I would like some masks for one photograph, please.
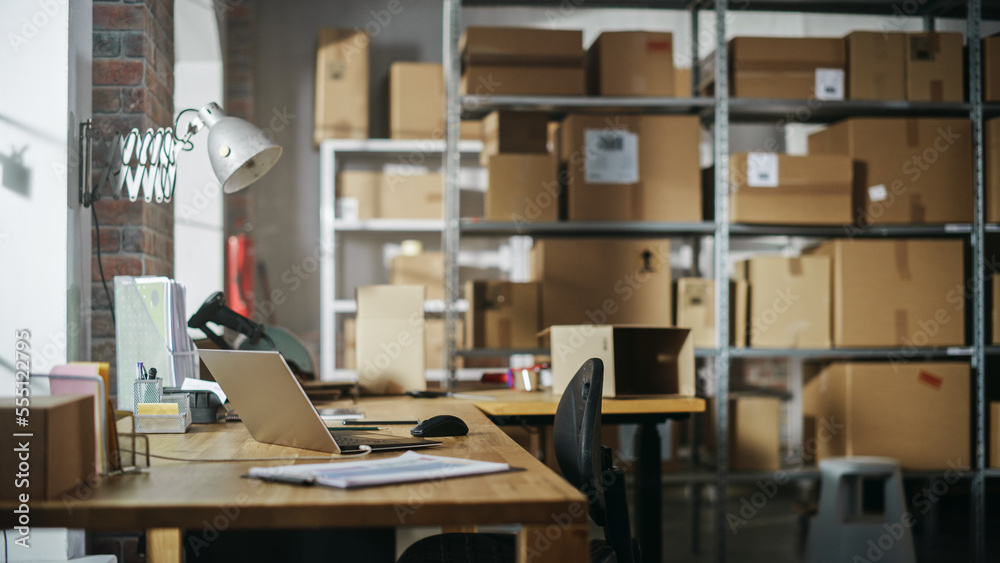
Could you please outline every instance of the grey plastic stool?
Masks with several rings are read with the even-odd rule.
[[[812,520],[806,547],[806,563],[838,563],[859,560],[877,560],[881,563],[915,563],[915,553],[911,528],[914,522],[913,515],[907,511],[903,493],[902,478],[899,461],[881,457],[846,457],[819,461],[821,484],[818,514]],[[881,514],[864,513],[862,503],[862,479],[868,480],[883,479],[884,495]]]

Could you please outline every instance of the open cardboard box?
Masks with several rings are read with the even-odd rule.
[[[600,358],[604,364],[603,396],[619,398],[658,395],[695,396],[695,375],[694,346],[690,329],[652,326],[596,325],[555,325],[542,331],[538,335],[551,350],[553,377],[553,394],[561,395],[580,367],[588,358]]]

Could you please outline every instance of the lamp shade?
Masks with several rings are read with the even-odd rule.
[[[208,141],[209,156],[214,171],[225,193],[233,193],[246,187],[261,177],[275,164],[282,154],[282,148],[274,143],[261,129],[242,119],[226,115],[216,103],[210,103],[198,111],[199,118],[209,130]]]

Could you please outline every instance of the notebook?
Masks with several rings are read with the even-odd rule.
[[[333,453],[353,453],[362,451],[362,446],[368,446],[373,450],[409,449],[439,445],[440,441],[398,436],[367,431],[343,431],[331,432],[310,401],[296,378],[280,354],[273,351],[199,350],[200,357],[242,418],[253,438],[260,442]]]

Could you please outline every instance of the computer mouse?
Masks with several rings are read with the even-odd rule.
[[[438,415],[423,421],[412,428],[410,432],[413,436],[422,437],[461,436],[467,434],[469,429],[465,422],[453,415]]]

